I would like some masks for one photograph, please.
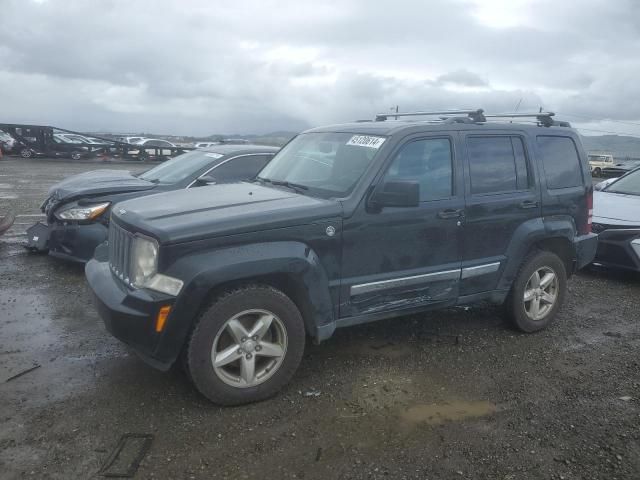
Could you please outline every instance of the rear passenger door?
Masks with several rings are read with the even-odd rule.
[[[540,192],[536,182],[526,135],[514,131],[504,132],[497,131],[478,134],[469,132],[462,134],[465,153],[465,177],[466,203],[460,295],[464,296],[489,291],[495,288],[506,259],[508,246],[518,229],[527,229],[526,222],[540,217]]]

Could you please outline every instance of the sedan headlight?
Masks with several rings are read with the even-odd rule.
[[[110,202],[106,202],[98,204],[81,206],[79,205],[72,206],[60,209],[55,212],[56,217],[61,220],[93,220],[100,216],[108,209]]]
[[[631,243],[631,245],[635,253],[640,260],[640,238],[635,238]]]
[[[133,246],[133,253],[131,261],[131,273],[132,285],[138,288],[147,288],[172,295],[177,296],[184,284],[181,280],[161,274],[157,273],[158,251],[158,245],[156,241],[150,238],[136,235]]]

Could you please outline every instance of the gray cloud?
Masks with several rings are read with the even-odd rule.
[[[205,134],[215,132],[263,132],[366,118],[399,104],[401,110],[430,108],[483,107],[488,110],[511,110],[520,102],[520,111],[543,107],[590,118],[640,120],[640,84],[634,80],[640,70],[639,4],[633,0],[569,2],[522,0],[515,10],[499,0],[423,0],[315,2],[271,0],[236,2],[124,0],[4,0],[0,8],[0,108],[2,120],[52,124],[74,129]]]

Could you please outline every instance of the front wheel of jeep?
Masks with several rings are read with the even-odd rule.
[[[505,305],[507,314],[512,322],[513,326],[524,332],[530,333],[546,328],[554,319],[564,300],[567,286],[567,276],[564,262],[556,255],[548,251],[537,251],[528,256],[522,265],[515,279]]]
[[[269,286],[252,285],[230,291],[222,295],[202,313],[189,340],[187,355],[188,368],[194,385],[203,395],[216,404],[225,405],[238,405],[263,400],[274,395],[292,378],[300,363],[304,350],[306,336],[302,317],[296,305],[283,293]]]

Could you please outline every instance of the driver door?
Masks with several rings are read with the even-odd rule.
[[[341,288],[340,317],[357,316],[451,302],[457,300],[462,254],[462,237],[464,213],[464,188],[462,172],[455,154],[454,138],[447,136],[414,137],[398,147],[378,184],[393,181],[418,181],[420,192],[419,205],[412,207],[383,207],[379,212],[367,206],[367,202],[362,202],[353,216],[344,220],[343,239],[343,279]]]

